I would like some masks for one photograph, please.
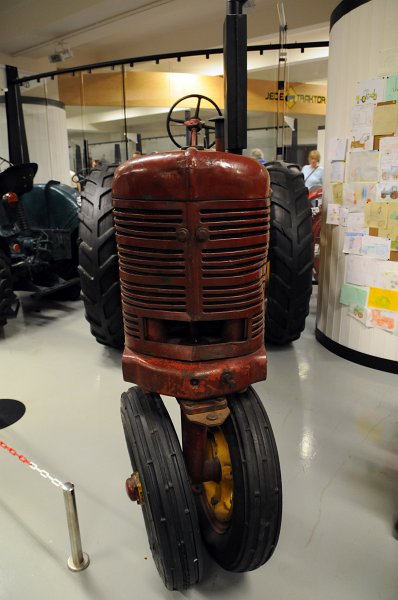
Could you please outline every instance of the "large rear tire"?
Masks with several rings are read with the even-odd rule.
[[[202,545],[195,504],[180,445],[171,420],[158,394],[148,394],[138,387],[134,387],[122,395],[122,405],[121,412],[126,441],[134,474],[140,486],[140,500],[149,541],[155,564],[166,587],[171,590],[183,590],[199,581],[202,574]]]
[[[86,318],[90,325],[91,332],[99,343],[116,348],[122,348],[124,344],[124,337],[115,231],[113,221],[112,194],[112,185],[113,175],[117,165],[107,165],[100,169],[95,169],[89,174],[83,194],[80,218],[79,236],[81,241],[79,247],[79,265],[78,269],[80,278],[82,295],[86,313]]]
[[[265,165],[269,173],[272,193],[271,198],[270,233],[269,268],[269,278],[267,288],[266,317],[266,341],[279,345],[283,345],[298,339],[305,326],[305,321],[309,311],[309,304],[312,291],[313,249],[312,216],[308,192],[298,165],[275,161]]]

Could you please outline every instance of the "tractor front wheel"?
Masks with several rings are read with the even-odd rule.
[[[174,427],[159,395],[145,393],[140,387],[134,387],[122,395],[122,420],[128,449],[133,470],[133,475],[128,481],[129,495],[141,505],[151,550],[157,569],[167,588],[171,590],[183,590],[199,581],[202,573],[202,550],[200,533],[195,504],[180,445]]]
[[[231,414],[220,428],[209,428],[207,442],[206,459],[219,459],[221,470],[221,481],[209,481],[195,487],[198,511],[202,535],[210,555],[226,570],[240,572],[253,570],[264,564],[272,555],[278,540],[281,522],[282,508],[282,487],[278,453],[271,426],[260,399],[250,386],[246,391],[228,396],[228,403]]]

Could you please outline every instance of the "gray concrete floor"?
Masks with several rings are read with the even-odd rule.
[[[119,416],[120,393],[129,387],[122,379],[120,353],[100,346],[91,338],[81,302],[46,303],[39,313],[30,299],[25,298],[22,312],[0,333],[0,397],[21,400],[27,407],[22,420],[0,431],[0,439],[61,480],[75,482],[83,548],[92,558],[88,570],[72,574],[66,566],[70,551],[62,491],[0,447],[1,490],[0,495],[0,599],[103,600],[156,599],[183,596],[193,600],[207,598],[290,600],[396,600],[398,596],[398,542],[392,536],[393,522],[398,513],[398,407],[397,376],[356,365],[333,355],[314,340],[316,289],[305,331],[299,341],[282,349],[269,348],[269,380],[255,386],[270,416],[279,449],[284,489],[284,510],[280,541],[272,560],[257,571],[241,575],[224,572],[208,559],[204,582],[182,594],[165,590],[152,561],[140,508],[126,498],[123,481],[131,473]],[[172,419],[178,424],[177,402],[166,399]]]

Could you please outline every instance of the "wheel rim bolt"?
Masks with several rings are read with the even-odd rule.
[[[142,490],[138,475],[137,473],[133,473],[132,476],[127,479],[125,485],[127,494],[130,500],[135,501],[140,505],[143,501]]]

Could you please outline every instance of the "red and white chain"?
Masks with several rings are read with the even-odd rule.
[[[43,478],[48,479],[51,483],[57,487],[62,487],[63,489],[65,484],[58,479],[50,475],[46,470],[39,468],[37,464],[31,461],[23,455],[18,453],[16,450],[4,442],[0,440],[0,447],[9,452],[13,456],[17,458],[23,463],[30,467],[33,470],[39,473]]]

